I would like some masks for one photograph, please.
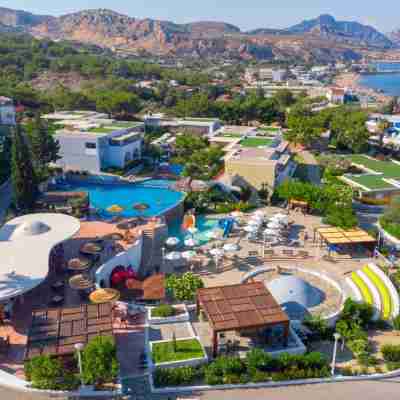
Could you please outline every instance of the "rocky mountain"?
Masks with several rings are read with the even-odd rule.
[[[307,20],[284,30],[285,32],[298,35],[305,34],[311,34],[318,35],[321,37],[330,38],[340,42],[347,42],[361,45],[385,48],[389,48],[393,46],[393,44],[389,38],[375,29],[375,28],[352,21],[338,21],[330,15],[322,15],[314,19]]]
[[[360,46],[371,46],[385,48],[391,45],[390,40],[372,28],[356,23],[335,21],[333,17],[323,16],[284,30],[260,29],[248,32],[241,32],[237,26],[222,22],[203,21],[184,24],[178,24],[168,21],[135,18],[106,9],[86,10],[57,17],[30,14],[26,12],[0,8],[0,24],[15,29],[21,30],[39,38],[48,38],[54,40],[68,40],[91,44],[132,54],[208,58],[253,59],[296,59],[324,61],[360,59]]]
[[[400,29],[393,31],[388,34],[388,36],[393,43],[398,47],[400,47]]]

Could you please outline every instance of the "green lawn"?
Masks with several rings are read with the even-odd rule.
[[[364,166],[367,168],[384,174],[385,178],[400,178],[400,165],[395,163],[391,161],[382,161],[370,158],[363,155],[358,154],[356,155],[350,155],[349,157],[353,163]]]
[[[272,144],[273,143],[273,139],[264,138],[260,138],[254,137],[256,138],[249,138],[243,139],[239,144],[245,147],[251,147],[268,146]]]
[[[202,349],[201,345],[197,339],[180,340],[178,338],[176,341],[177,350],[175,353],[173,346],[173,341],[157,343],[153,344],[152,349],[152,356],[153,360],[156,364],[166,362],[188,360],[186,359],[199,358],[204,357],[204,353]]]
[[[239,138],[243,136],[242,134],[236,133],[226,133],[222,135],[222,137],[233,138]]]
[[[352,175],[348,174],[343,175],[348,179],[372,190],[383,189],[390,189],[395,188],[394,186],[389,183],[385,182],[383,179],[384,175],[376,175],[368,174],[357,176]]]

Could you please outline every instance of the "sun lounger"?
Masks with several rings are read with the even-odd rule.
[[[301,250],[297,252],[297,256],[303,258],[308,258],[310,256],[308,251],[305,251]]]
[[[283,251],[282,249],[282,255],[285,257],[294,257],[294,251],[292,250],[288,250],[284,249]]]

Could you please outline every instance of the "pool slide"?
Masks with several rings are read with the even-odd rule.
[[[223,230],[223,237],[226,238],[228,237],[233,228],[234,223],[234,219],[230,218],[226,218],[228,219],[222,219],[219,221],[219,225]]]

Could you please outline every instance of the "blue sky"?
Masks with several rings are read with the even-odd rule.
[[[181,23],[199,20],[218,20],[232,23],[243,29],[263,27],[283,27],[292,25],[303,19],[314,17],[322,13],[330,13],[339,19],[356,20],[360,22],[372,25],[384,32],[388,32],[395,28],[400,28],[399,11],[399,0],[380,0],[379,2],[368,0],[248,0],[155,0],[37,0],[0,0],[0,6],[26,10],[36,13],[58,15],[87,8],[108,8],[138,18],[146,17],[171,20]]]

